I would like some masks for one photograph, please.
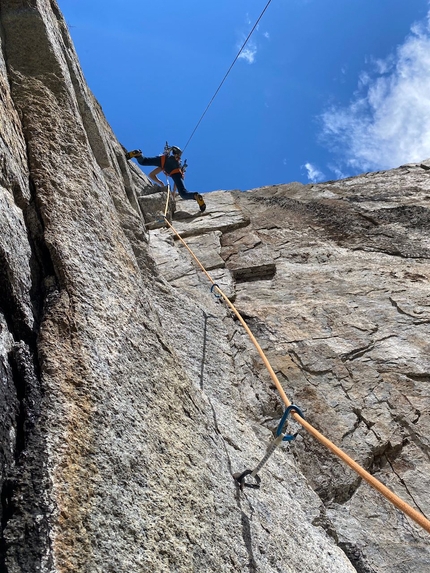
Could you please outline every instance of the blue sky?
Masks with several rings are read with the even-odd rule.
[[[430,36],[428,0],[272,0],[241,58],[236,63],[184,153],[189,165],[184,185],[191,191],[205,192],[220,189],[248,189],[291,181],[318,182],[401,165],[430,157]],[[146,156],[161,154],[166,140],[180,147],[184,146],[246,37],[268,0],[188,0],[159,2],[146,0],[57,0],[70,30],[86,79],[120,142],[129,149],[140,148]]]

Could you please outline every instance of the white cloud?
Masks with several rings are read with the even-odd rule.
[[[384,59],[381,59],[371,58],[371,62],[372,62],[375,68],[377,73],[381,75],[387,73],[391,71],[395,65],[395,59],[393,54]]]
[[[349,177],[349,175],[343,172],[337,165],[333,164],[328,164],[327,166],[335,175],[336,179],[343,179]]]
[[[256,54],[257,54],[257,45],[251,40],[249,40],[247,44],[242,51],[239,56],[239,59],[244,59],[250,64],[254,63]]]
[[[397,50],[385,60],[367,59],[374,71],[361,73],[359,77],[358,90],[348,107],[332,107],[321,116],[323,127],[322,137],[331,149],[335,150],[345,165],[363,171],[395,167],[403,163],[418,161],[430,156],[430,27],[427,21],[411,28],[411,33]]]
[[[255,33],[253,35],[248,41],[246,45],[237,58],[246,60],[250,64],[254,63],[257,52],[257,43],[253,39],[257,34],[259,32],[260,24],[258,24],[255,29]],[[240,49],[248,34],[242,34],[242,40],[238,43],[237,48]],[[248,12],[245,18],[246,25],[251,26],[252,22],[250,18]],[[262,33],[264,37],[269,40],[270,38],[270,33],[266,31]]]
[[[313,165],[309,162],[307,162],[303,167],[305,168],[307,172],[307,176],[310,181],[314,183],[322,181],[325,179],[325,175],[315,166]]]
[[[361,71],[359,75],[358,82],[359,88],[365,87],[371,83],[372,79],[368,72],[365,71]]]

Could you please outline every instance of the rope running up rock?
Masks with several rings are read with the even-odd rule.
[[[297,413],[291,414],[297,422],[322,444],[343,461],[370,485],[394,505],[430,534],[430,522],[427,518],[404,501],[363,468],[348,455],[317,430],[313,426]],[[165,222],[189,252],[208,279],[212,284],[212,290],[222,297],[226,304],[231,309],[242,325],[250,338],[267,369],[271,378],[275,385],[284,403],[287,408],[292,405],[262,349],[243,318],[233,304],[222,290],[215,282],[194,253],[170,222],[164,217]]]

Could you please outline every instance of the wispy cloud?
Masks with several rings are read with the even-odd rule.
[[[331,170],[329,171],[333,172],[337,180],[338,179],[343,179],[349,177],[349,175],[348,174],[343,172],[336,164],[331,164],[331,163],[326,166]]]
[[[255,39],[256,36],[259,32],[260,25],[258,24],[253,35],[249,40],[239,56],[239,59],[244,59],[247,63],[252,64],[255,62],[256,55],[258,50],[257,43]],[[247,34],[242,34],[242,38],[237,44],[238,50],[242,46],[249,32],[245,33]],[[245,17],[245,22],[247,26],[251,26],[252,22],[250,18],[248,12]],[[267,39],[270,40],[270,33],[266,31],[261,34]]]
[[[302,166],[306,169],[308,178],[310,182],[316,183],[324,180],[325,179],[325,175],[315,166],[309,162],[306,163],[306,164]]]
[[[389,168],[408,162],[418,161],[430,156],[430,39],[429,12],[427,20],[412,27],[410,34],[394,53],[383,60],[370,58],[368,62],[372,69],[361,73],[358,82],[358,90],[348,107],[331,107],[322,116],[323,140],[337,155],[343,165],[358,170],[368,170]]]
[[[254,42],[250,39],[247,44],[242,51],[239,56],[239,59],[243,59],[245,60],[250,64],[254,63],[256,54],[257,54],[257,46],[255,42]]]

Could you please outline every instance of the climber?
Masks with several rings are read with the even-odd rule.
[[[183,183],[183,170],[181,167],[181,159],[182,151],[177,146],[165,147],[165,153],[155,157],[147,157],[143,156],[141,150],[134,150],[126,153],[126,159],[136,158],[139,164],[145,166],[155,166],[156,168],[148,175],[152,180],[162,186],[164,184],[158,179],[157,175],[162,171],[172,178],[182,199],[187,200],[193,199],[197,201],[201,212],[205,212],[206,206],[201,194],[188,192]]]

